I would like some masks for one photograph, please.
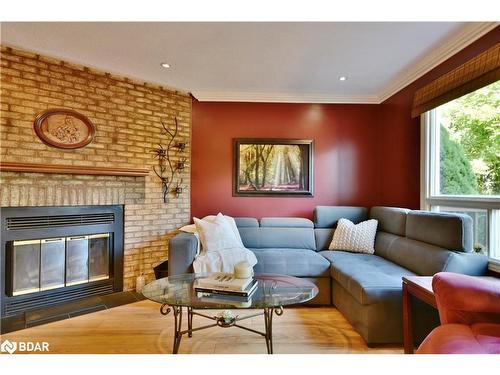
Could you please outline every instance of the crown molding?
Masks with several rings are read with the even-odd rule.
[[[194,91],[192,93],[195,98],[201,102],[209,101],[216,102],[253,102],[276,103],[308,103],[353,104],[379,104],[379,98],[375,95],[337,95],[317,93],[287,93],[281,92],[277,93],[269,92],[242,92],[220,91]]]
[[[475,22],[467,25],[458,32],[428,54],[407,68],[398,76],[383,90],[379,93],[378,98],[379,103],[381,103],[407,86],[443,62],[463,49],[467,46],[499,25],[499,22]]]

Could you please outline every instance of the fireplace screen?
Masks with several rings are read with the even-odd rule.
[[[97,234],[89,236],[89,281],[95,281],[109,278],[109,234]]]
[[[40,279],[40,240],[34,240],[32,241],[14,241],[13,254],[13,267],[16,270],[13,275],[13,285],[14,295],[19,294],[24,294],[39,291],[40,287],[39,281]]]
[[[110,279],[110,233],[88,235],[23,241],[13,241],[11,249],[12,253],[12,295],[14,296],[106,279]]]
[[[88,282],[88,257],[89,253],[88,244],[88,236],[80,236],[76,237],[68,237],[66,240],[66,285],[68,286]]]
[[[40,275],[40,290],[47,290],[55,288],[64,287],[65,285],[65,242],[64,238],[58,238],[56,239],[44,239],[40,241],[41,248]]]

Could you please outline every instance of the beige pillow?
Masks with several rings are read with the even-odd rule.
[[[191,233],[195,235],[198,239],[197,252],[197,256],[202,251],[200,238],[195,224],[189,224],[179,228],[179,232],[180,231],[187,233]],[[242,242],[240,234],[237,228],[236,223],[233,217],[225,215],[223,215],[229,223],[233,232],[234,233],[239,244],[239,247],[244,248],[243,242]],[[213,222],[217,215],[209,215],[200,220],[202,220]]]
[[[231,229],[235,236],[239,244],[239,247],[244,247],[239,231],[238,231],[236,223],[233,217],[225,215],[223,215],[226,220],[227,220],[231,227]],[[209,216],[205,216],[202,220],[210,221],[213,222],[217,216],[213,215],[207,215]],[[217,214],[222,216],[222,213]]]
[[[220,212],[213,221],[211,221],[195,218],[194,221],[203,247],[203,251],[209,252],[232,248],[241,248],[241,247],[227,219]]]
[[[188,233],[197,234],[197,232],[196,225],[194,224],[188,224],[190,225],[186,225],[180,228],[179,227],[179,231],[185,232]]]
[[[339,220],[330,245],[328,250],[337,250],[354,252],[372,254],[374,253],[374,245],[378,221],[374,219],[369,220],[356,224],[347,219],[341,218]]]

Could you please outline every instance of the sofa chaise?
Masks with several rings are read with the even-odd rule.
[[[347,318],[368,344],[402,343],[402,275],[421,275],[430,276],[442,271],[461,273],[471,275],[483,275],[487,268],[487,257],[472,253],[472,220],[465,215],[437,213],[389,207],[374,207],[369,210],[363,207],[331,206],[318,206],[314,211],[314,222],[304,218],[263,218],[259,221],[254,218],[235,218],[243,243],[256,255],[258,262],[254,269],[255,273],[279,273],[308,279],[318,286],[319,294],[309,303],[319,305],[333,304]],[[374,254],[365,254],[328,250],[337,222],[341,218],[346,218],[356,223],[372,218],[378,220]],[[181,233],[171,238],[169,250],[169,275],[193,272],[192,265],[197,249],[197,237],[191,234]],[[439,322],[438,313],[430,307],[415,301],[417,324],[414,328],[415,343],[420,342]]]

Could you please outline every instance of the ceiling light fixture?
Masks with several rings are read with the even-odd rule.
[[[346,81],[347,79],[347,77],[345,76],[340,76],[339,79],[339,81]]]
[[[161,66],[164,68],[170,68],[171,66],[171,65],[165,62],[160,64],[162,65]]]

